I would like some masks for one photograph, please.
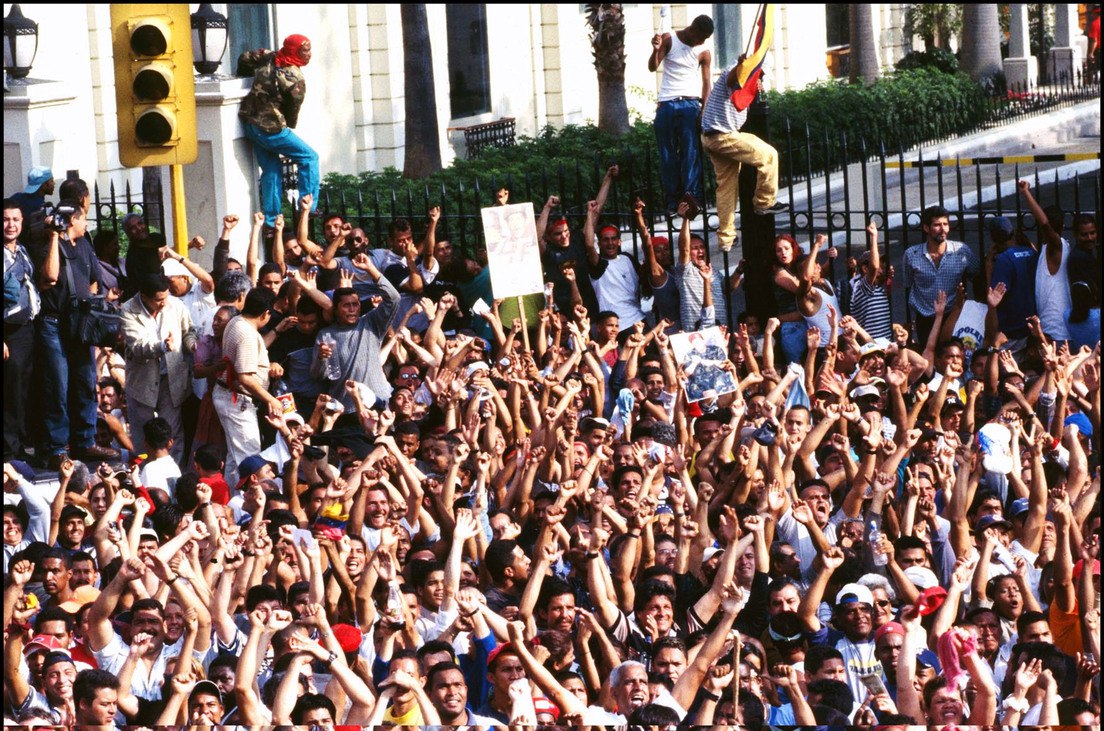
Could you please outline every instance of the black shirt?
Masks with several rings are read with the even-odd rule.
[[[58,242],[59,252],[59,270],[56,285],[41,291],[42,307],[42,314],[50,316],[68,315],[72,309],[71,299],[86,299],[91,296],[91,282],[98,282],[101,276],[101,270],[93,248],[87,237],[82,237],[75,245],[63,238]],[[73,288],[71,291],[67,271],[71,271]],[[43,263],[39,263],[40,272]]]
[[[588,257],[587,248],[580,233],[576,232],[572,234],[568,247],[562,247],[552,244],[546,244],[542,257],[542,263],[546,282],[552,282],[554,286],[554,302],[561,312],[568,313],[573,312],[570,284],[563,275],[560,267],[569,262],[573,263],[576,277],[576,282],[584,304],[594,317],[598,311],[597,300],[590,281],[592,272]]]

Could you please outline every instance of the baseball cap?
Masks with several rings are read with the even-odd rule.
[[[1093,426],[1088,416],[1081,412],[1077,412],[1068,416],[1064,422],[1064,426],[1076,425],[1079,429],[1080,433],[1089,438],[1093,437]]]
[[[856,400],[865,397],[880,397],[880,392],[876,386],[869,384],[865,384],[854,389],[851,393],[851,398]]]
[[[466,369],[467,376],[470,376],[481,370],[489,372],[490,368],[486,362],[482,361],[476,361],[469,364]]]
[[[242,460],[238,467],[239,477],[237,488],[240,490],[243,484],[251,477],[263,468],[268,462],[260,455],[252,455]]]
[[[918,651],[916,656],[917,662],[927,667],[934,669],[938,675],[941,671],[941,667],[937,653],[927,648]]]
[[[864,603],[872,607],[874,604],[874,599],[870,589],[861,584],[855,583],[849,583],[842,587],[837,594],[835,604],[837,606],[852,603]]]
[[[85,585],[75,589],[71,598],[65,602],[61,602],[58,606],[62,609],[70,614],[74,614],[87,604],[94,602],[100,594],[100,590],[90,585]]]
[[[222,695],[220,690],[214,682],[209,680],[199,680],[189,694],[189,702],[198,695],[212,695],[218,698],[220,703],[223,703]]]
[[[179,262],[174,259],[166,259],[161,266],[163,275],[166,277],[186,276],[191,278],[189,271]]]
[[[976,522],[973,529],[975,533],[979,533],[983,531],[987,528],[995,525],[1010,531],[1013,527],[1012,524],[1001,516],[993,514],[984,516]]]
[[[27,179],[28,185],[22,192],[29,195],[35,193],[46,182],[54,178],[54,176],[50,168],[41,166],[37,166],[32,168],[28,174]]]
[[[932,586],[921,591],[916,600],[916,605],[921,616],[926,616],[931,614],[938,610],[945,600],[947,596],[947,590],[940,586]]]
[[[343,652],[348,653],[356,652],[359,648],[363,636],[359,630],[351,625],[347,624],[336,624],[331,627],[334,636],[341,648]]]
[[[1030,505],[1030,499],[1025,497],[1017,499],[1010,506],[1008,513],[1009,518],[1016,518],[1028,512]]]
[[[917,589],[922,590],[939,585],[938,579],[932,570],[926,567],[920,566],[910,566],[904,572],[911,582],[915,585]]]
[[[75,664],[75,663],[67,649],[66,651],[51,651],[44,660],[41,670],[43,674],[51,666],[60,662]]]
[[[988,223],[988,230],[991,235],[995,235],[1002,234],[1006,237],[1010,237],[1014,232],[1014,226],[1011,220],[1003,216],[997,216],[990,219]]]
[[[56,637],[49,635],[36,635],[32,639],[23,649],[24,656],[28,657],[38,652],[60,652],[69,655],[69,651]]]
[[[863,344],[860,348],[860,352],[859,356],[860,360],[869,355],[877,353],[884,355],[886,351],[884,346],[876,341]]]
[[[876,630],[874,636],[875,641],[888,634],[896,634],[905,635],[906,633],[904,626],[895,621],[890,621]]]
[[[723,552],[724,549],[714,546],[709,546],[703,551],[702,560],[702,564],[706,563],[713,557],[718,554]]]
[[[964,405],[957,395],[951,392],[948,392],[940,413],[945,413],[950,410],[955,409],[961,410],[964,409]]]
[[[606,419],[599,417],[587,417],[582,420],[579,428],[583,431],[588,431],[597,428],[608,429],[611,423]]]
[[[560,710],[558,706],[547,698],[543,697],[533,697],[535,712],[538,714],[546,713],[551,715],[558,721],[560,714]]]
[[[497,646],[488,654],[487,661],[487,667],[489,670],[494,668],[494,664],[501,654],[505,652],[509,654],[517,655],[517,652],[513,646],[512,642],[507,642]]]

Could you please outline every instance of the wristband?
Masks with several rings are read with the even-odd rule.
[[[599,558],[602,554],[599,552],[588,552],[585,556],[587,560],[593,560]]]
[[[219,560],[217,556],[210,558],[210,563],[213,564],[217,565],[219,562]]]
[[[321,662],[322,666],[327,669],[331,667],[333,662],[337,659],[337,655],[331,650],[326,660]]]
[[[179,575],[175,575],[170,579],[166,579],[166,584],[171,585],[177,581],[180,578]]]
[[[1004,699],[1002,703],[1002,708],[1006,711],[1013,711],[1021,713],[1021,714],[1026,713],[1030,706],[1030,705],[1026,698],[1018,698],[1014,696],[1009,697]]]
[[[715,702],[719,702],[721,695],[719,694],[714,694],[710,692],[703,687],[698,691],[705,699]]]
[[[626,534],[632,537],[640,538],[642,534],[640,531],[635,532],[631,531],[630,531]]]
[[[476,609],[469,613],[460,612],[460,616],[467,618],[469,618],[473,616],[478,613],[480,611],[478,607]]]

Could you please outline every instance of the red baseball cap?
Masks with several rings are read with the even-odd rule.
[[[507,642],[497,646],[488,654],[487,663],[488,670],[492,670],[496,661],[501,654],[505,652],[509,654],[517,655],[517,652],[512,643],[513,642]]]
[[[544,713],[550,714],[558,721],[560,714],[560,709],[555,703],[544,697],[533,697],[535,711],[538,715]]]
[[[337,624],[332,626],[332,632],[343,652],[347,653],[358,652],[363,636],[359,630],[351,625],[347,624]]]
[[[874,636],[875,641],[888,634],[898,634],[905,635],[906,631],[903,625],[895,621],[890,621],[876,630]]]
[[[24,648],[24,654],[26,658],[37,652],[49,652],[60,651],[70,655],[68,647],[64,646],[56,637],[49,635],[36,635],[32,639]]]
[[[923,590],[918,596],[916,603],[917,608],[922,616],[927,616],[937,611],[946,599],[947,595],[947,590],[940,586],[934,586]]]
[[[1080,579],[1084,566],[1084,560],[1080,559],[1075,564],[1073,570],[1073,579],[1076,581]],[[1100,576],[1100,562],[1098,559],[1094,559],[1092,571],[1092,575]]]

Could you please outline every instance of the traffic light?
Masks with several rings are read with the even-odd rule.
[[[195,161],[198,152],[189,6],[185,4],[111,4],[119,148],[120,160],[128,167],[187,164]]]

